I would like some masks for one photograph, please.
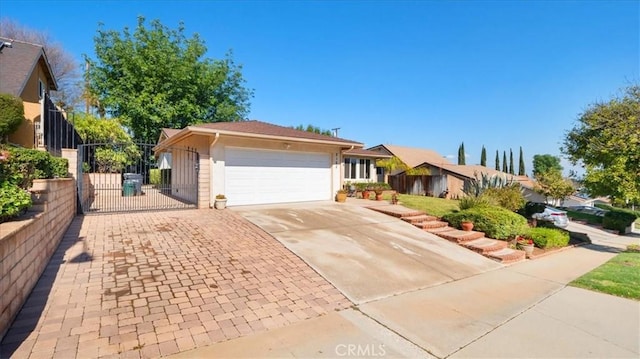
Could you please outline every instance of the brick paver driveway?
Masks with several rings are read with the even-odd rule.
[[[351,303],[306,264],[269,235],[230,210],[187,210],[180,211],[90,216],[76,218],[23,309],[2,341],[0,357],[32,358],[158,357],[285,325],[348,307]]]

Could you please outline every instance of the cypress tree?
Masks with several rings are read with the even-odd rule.
[[[486,168],[486,160],[487,160],[486,156],[487,156],[485,147],[483,145],[482,147],[480,163],[481,166],[485,166]]]
[[[509,173],[513,175],[514,174],[515,174],[514,170],[514,166],[513,153],[511,148],[510,151],[510,156],[509,169]]]
[[[464,143],[462,143],[459,148],[458,151],[458,165],[464,165],[466,164],[465,157]]]
[[[500,169],[500,165],[499,152],[500,151],[496,150],[495,163],[495,169],[499,171]]]
[[[502,172],[508,173],[508,167],[507,160],[506,151],[503,151],[503,157]]]
[[[521,146],[520,145],[519,162],[519,166],[518,175],[523,176],[525,175],[525,165],[523,155],[523,151]]]

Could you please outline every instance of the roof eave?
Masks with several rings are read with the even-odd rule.
[[[215,129],[193,126],[187,126],[176,134],[168,138],[164,141],[153,148],[154,151],[164,149],[189,135],[201,135],[212,136],[223,135],[239,137],[257,138],[271,140],[278,140],[303,143],[317,144],[338,146],[344,148],[361,148],[365,145],[357,142],[335,141],[301,138],[285,136],[279,136],[251,133]]]

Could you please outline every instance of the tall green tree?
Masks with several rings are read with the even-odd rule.
[[[462,142],[458,150],[458,165],[465,165],[466,163],[465,154],[464,143]]]
[[[560,164],[560,158],[549,154],[537,154],[533,156],[533,173],[534,177],[542,173],[553,171],[562,172],[563,168]]]
[[[640,203],[640,85],[636,84],[629,86],[622,90],[620,95],[606,102],[597,102],[590,105],[584,113],[580,114],[576,124],[566,135],[563,142],[562,152],[569,156],[570,161],[574,164],[581,162],[586,170],[583,183],[588,192],[593,196],[606,195],[611,196],[617,203]]]
[[[500,165],[499,152],[500,151],[496,150],[495,163],[495,169],[499,171],[500,169]]]
[[[552,204],[556,204],[568,196],[575,192],[572,181],[569,180],[562,177],[561,171],[554,169],[552,169],[545,172],[540,172],[535,176],[536,182],[534,190],[540,194],[547,198],[547,202],[551,202]]]
[[[486,168],[487,155],[486,150],[484,146],[484,144],[482,147],[480,163],[481,166],[485,166]]]
[[[312,125],[310,124],[306,126],[302,125],[299,125],[293,128],[297,129],[295,130],[305,131],[324,135],[331,136],[332,134],[331,130],[322,129]]]
[[[525,168],[525,164],[523,154],[523,150],[521,146],[520,145],[519,160],[518,175],[520,176],[524,176],[526,173]]]
[[[512,149],[510,149],[509,162],[509,173],[513,175],[514,173],[515,175],[514,168],[514,162]]]
[[[508,173],[509,172],[508,167],[507,160],[506,151],[503,151],[503,164],[502,171],[506,173]]]
[[[143,16],[139,17],[137,27],[132,34],[127,27],[121,32],[104,29],[102,24],[94,38],[96,59],[85,58],[90,65],[87,75],[91,95],[114,117],[120,118],[123,124],[131,130],[136,141],[155,142],[162,128],[179,128],[198,123],[237,121],[244,120],[248,112],[253,91],[244,87],[245,81],[241,72],[241,66],[235,64],[230,51],[222,61],[204,58],[207,49],[204,43],[197,34],[188,39],[185,35],[185,29],[182,23],[174,30],[162,25],[159,20],[152,20],[148,27]]]

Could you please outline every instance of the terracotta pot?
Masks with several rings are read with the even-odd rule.
[[[377,201],[381,201],[383,199],[383,195],[381,194],[376,193],[376,197],[375,197]]]
[[[469,222],[467,221],[465,222],[461,222],[461,227],[463,231],[472,231],[472,230],[474,226],[473,222]]]
[[[369,199],[370,194],[369,193],[368,191],[363,191],[362,194],[362,198],[365,199]]]
[[[344,202],[346,201],[347,195],[346,193],[337,193],[336,196],[336,201],[339,202]]]

